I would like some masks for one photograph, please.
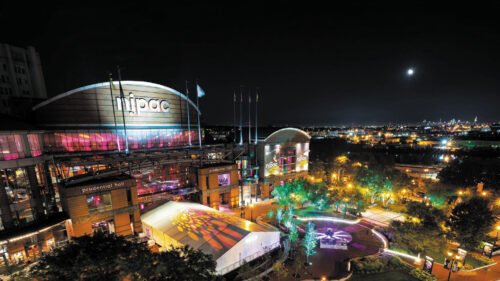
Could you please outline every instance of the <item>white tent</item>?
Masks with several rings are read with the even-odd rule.
[[[188,245],[213,256],[217,263],[216,271],[221,275],[238,268],[243,262],[252,260],[279,246],[280,233],[273,228],[262,226],[246,220],[227,214],[197,203],[178,202],[170,201],[148,212],[141,216],[143,227],[147,236],[155,241],[164,250],[174,246]]]

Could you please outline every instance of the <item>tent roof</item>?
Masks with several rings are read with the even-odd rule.
[[[216,210],[197,203],[179,202],[171,201],[160,206],[148,212],[141,216],[141,220],[146,224],[162,232],[184,245],[189,245],[194,248],[213,255],[215,260],[219,258],[251,232],[274,232],[275,230],[251,222]]]

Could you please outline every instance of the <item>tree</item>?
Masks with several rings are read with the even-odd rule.
[[[287,277],[289,273],[288,270],[283,263],[281,263],[278,259],[273,265],[273,270],[277,276],[278,278],[279,281],[280,279],[280,277]]]
[[[285,214],[283,219],[284,223],[284,225],[288,228],[289,232],[291,227],[292,227],[293,221],[293,208],[291,205]]]
[[[294,246],[295,244],[295,242],[298,241],[299,235],[298,236],[298,231],[296,226],[295,223],[292,223],[291,227],[289,229],[289,233],[288,237],[290,241]]]
[[[435,183],[430,181],[425,183],[426,189],[426,196],[435,207],[443,208],[449,204],[451,200],[457,193],[455,186],[448,185],[440,183]]]
[[[496,153],[488,153],[490,154],[479,157],[475,157],[459,158],[450,163],[449,165],[441,170],[438,176],[441,183],[456,185],[463,187],[468,187],[477,185],[479,182],[483,182],[485,188],[498,190],[500,187],[500,175],[498,172],[500,169],[500,158],[496,157],[490,157]]]
[[[278,222],[280,226],[281,224],[282,219],[283,221],[283,210],[282,208],[278,208],[276,211],[276,219]]]
[[[291,195],[293,192],[293,188],[292,184],[287,182],[283,185],[279,185],[274,187],[273,191],[271,193],[276,199],[276,203],[280,206],[286,209],[286,207],[291,205],[292,201]]]
[[[120,236],[98,232],[92,237],[87,235],[75,238],[66,246],[55,250],[49,255],[42,257],[39,262],[30,269],[30,275],[38,280],[121,280],[126,279],[135,280],[220,280],[215,274],[216,263],[211,256],[187,246],[179,248],[173,248],[161,253],[152,253],[145,244],[127,240]]]
[[[181,280],[223,280],[222,277],[215,275],[216,262],[211,255],[203,253],[202,251],[194,249],[186,245],[182,247],[174,247],[157,255],[153,255],[152,264],[158,266],[152,268],[149,272],[145,272],[144,276],[150,276],[148,280],[170,280],[174,281]],[[143,278],[139,276],[137,280],[142,280]],[[155,276],[157,278],[151,278],[151,276]]]
[[[274,214],[272,209],[269,209],[269,211],[267,215],[268,219],[272,219],[272,218]]]
[[[293,277],[297,279],[300,278],[300,274],[303,273],[303,272],[305,268],[304,264],[305,258],[304,260],[304,255],[299,249],[293,261],[292,266],[292,267],[294,271]]]
[[[451,213],[447,223],[451,230],[451,236],[462,245],[470,249],[472,249],[478,245],[482,241],[484,241],[488,233],[490,232],[495,221],[492,210],[490,210],[488,200],[478,197],[473,197],[466,201],[458,204],[457,204]]]
[[[445,233],[443,228],[445,219],[445,216],[441,210],[425,203],[413,202],[409,202],[406,209],[406,218],[404,222],[394,221],[391,224],[393,231],[393,240],[398,247],[406,250],[415,254],[420,253],[433,256],[437,253],[442,253],[445,251],[446,247]]]
[[[402,222],[398,221],[394,221],[390,224],[393,229],[392,233],[394,244],[398,247],[416,255],[419,253],[431,256],[435,256],[436,253],[444,253],[446,249],[446,242],[443,231],[439,228],[424,228],[419,222],[406,221]]]
[[[308,257],[315,254],[314,248],[317,246],[316,232],[314,223],[309,222],[307,225],[307,228],[305,236],[302,244],[304,247],[304,252],[307,258],[307,263],[308,261]]]
[[[443,225],[445,220],[445,216],[443,212],[439,209],[425,203],[421,202],[409,202],[406,207],[406,214],[408,215],[407,220],[411,222],[412,218],[416,218],[424,228],[433,229],[439,228]]]

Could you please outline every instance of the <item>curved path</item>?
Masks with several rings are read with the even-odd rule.
[[[316,225],[316,229],[323,232],[330,228],[334,231],[344,231],[350,234],[352,238],[347,250],[335,249],[322,249],[319,245],[315,248],[316,254],[309,257],[309,261],[313,264],[307,269],[311,274],[302,276],[303,279],[309,279],[320,278],[324,275],[328,279],[334,279],[346,275],[346,261],[350,259],[377,254],[380,250],[385,248],[386,243],[381,236],[376,235],[373,230],[361,223],[361,220],[352,221],[331,217],[295,217],[302,222],[300,226],[305,229],[306,221],[311,221]],[[283,278],[280,280],[295,280],[291,277],[287,279]]]

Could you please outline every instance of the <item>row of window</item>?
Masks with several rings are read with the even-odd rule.
[[[17,65],[15,65],[14,68],[15,73],[24,74],[26,74],[26,71],[24,67]]]
[[[13,93],[12,89],[9,87],[0,87],[0,94],[8,95],[12,95]]]
[[[25,151],[23,150],[22,139],[25,135],[0,135],[0,160],[10,160],[22,158],[26,157]],[[28,134],[27,136],[28,142],[30,147],[31,157],[35,157],[41,155],[42,152],[37,134]]]
[[[44,151],[53,152],[73,152],[96,151],[105,151],[124,150],[127,144],[129,150],[146,149],[163,148],[185,146],[189,145],[189,138],[192,144],[198,144],[198,135],[196,131],[191,131],[191,134],[187,131],[175,129],[158,129],[156,130],[127,130],[127,142],[125,141],[124,132],[119,130],[119,132],[99,130],[91,131],[80,131],[72,133],[66,132],[45,133],[43,136],[44,147]]]
[[[74,152],[97,151],[109,151],[124,150],[127,144],[129,150],[148,149],[178,147],[198,144],[198,133],[194,130],[190,132],[188,131],[176,129],[160,129],[156,130],[127,130],[127,142],[125,141],[124,132],[120,131],[117,133],[113,131],[100,130],[71,132],[52,132],[43,134],[43,151],[50,152]],[[12,160],[26,157],[26,153],[23,151],[22,140],[23,135],[0,135],[0,160]],[[32,158],[42,154],[42,147],[37,134],[28,134],[27,136]]]
[[[10,81],[10,80],[9,76],[3,75],[2,76],[1,74],[0,79],[3,83],[9,83]]]

